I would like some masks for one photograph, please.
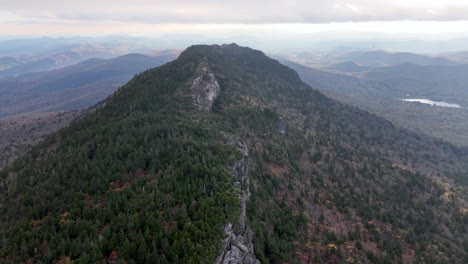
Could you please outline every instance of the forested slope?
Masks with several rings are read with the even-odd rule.
[[[467,260],[466,169],[466,151],[394,126],[390,122],[331,100],[302,82],[294,71],[267,57],[262,52],[232,45],[194,46],[184,51],[176,61],[140,74],[119,90],[101,108],[54,134],[28,154],[0,172],[0,261],[4,263],[74,261],[81,263],[106,261],[110,263],[210,263],[228,259],[239,262],[247,255],[250,263],[314,263],[318,262],[393,263],[463,263]]]

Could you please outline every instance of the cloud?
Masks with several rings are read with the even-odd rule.
[[[225,24],[230,23],[247,24],[312,23],[346,22],[389,21],[413,20],[418,21],[453,21],[468,20],[468,4],[466,0],[326,0],[246,0],[229,1],[209,0],[175,0],[171,1],[151,0],[82,0],[78,1],[56,0],[43,0],[39,1],[21,0],[0,0],[0,13],[9,13],[13,17],[20,17],[25,20],[101,21],[116,21],[154,24],[161,23],[192,23]]]

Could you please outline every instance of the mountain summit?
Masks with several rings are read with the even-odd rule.
[[[367,113],[329,99],[302,82],[297,73],[258,51],[232,44],[219,46],[193,46],[184,51],[177,60],[139,74],[121,88],[98,109],[51,136],[25,156],[0,172],[0,263],[30,262],[63,263],[70,261],[81,263],[105,262],[112,263],[338,263],[401,263],[421,262],[464,263],[467,255],[466,176],[467,152],[450,145],[412,133]]]

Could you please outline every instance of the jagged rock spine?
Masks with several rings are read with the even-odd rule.
[[[239,217],[240,231],[236,232],[233,229],[233,224],[231,223],[226,224],[224,230],[226,237],[223,241],[223,248],[222,252],[215,261],[216,264],[236,264],[240,263],[251,264],[260,264],[260,262],[255,256],[253,244],[253,237],[254,233],[250,227],[246,223],[246,205],[250,196],[250,192],[248,174],[248,148],[246,143],[229,139],[227,143],[236,145],[238,149],[242,152],[243,156],[240,160],[236,161],[232,168],[232,174],[237,181],[234,183],[234,187],[240,190],[241,210]]]

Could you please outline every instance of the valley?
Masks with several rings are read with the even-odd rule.
[[[461,106],[457,104],[440,101],[434,101],[426,99],[401,99],[402,101],[407,102],[415,102],[429,105],[442,107],[457,108],[461,108]]]
[[[74,111],[65,111],[41,113],[31,113],[15,116],[0,120],[0,170],[13,162],[15,159],[20,157],[27,153],[31,148],[41,142],[50,134],[55,132],[60,129],[69,125],[74,120],[85,112],[81,110]]]
[[[128,54],[111,59],[91,59],[66,67],[50,71],[24,74],[19,76],[0,79],[0,92],[2,96],[0,100],[0,118],[32,112],[49,112],[69,110],[78,110],[93,106],[110,95],[119,87],[127,82],[136,74],[147,69],[161,65],[174,59],[175,55],[170,54],[157,56],[148,56],[140,54]]]
[[[357,76],[315,69],[287,61],[281,62],[297,71],[303,80],[313,87],[320,90],[330,97],[350,105],[355,106],[387,119],[400,126],[450,142],[457,145],[468,146],[468,124],[467,120],[468,114],[464,100],[467,91],[464,87],[465,71],[454,71],[451,78],[445,78],[437,79],[438,77],[448,73],[450,68],[461,69],[466,65],[449,66],[438,75],[430,70],[433,66],[427,68],[416,65],[406,65],[377,68],[361,73]],[[432,105],[403,102],[401,98],[410,98],[431,98],[430,102],[450,102],[449,105],[455,107],[432,107]],[[416,68],[425,72],[418,75],[405,74],[407,68],[414,69]],[[398,76],[394,78],[390,71],[398,71]],[[425,76],[431,76],[429,81]],[[443,87],[452,87],[447,90]]]

